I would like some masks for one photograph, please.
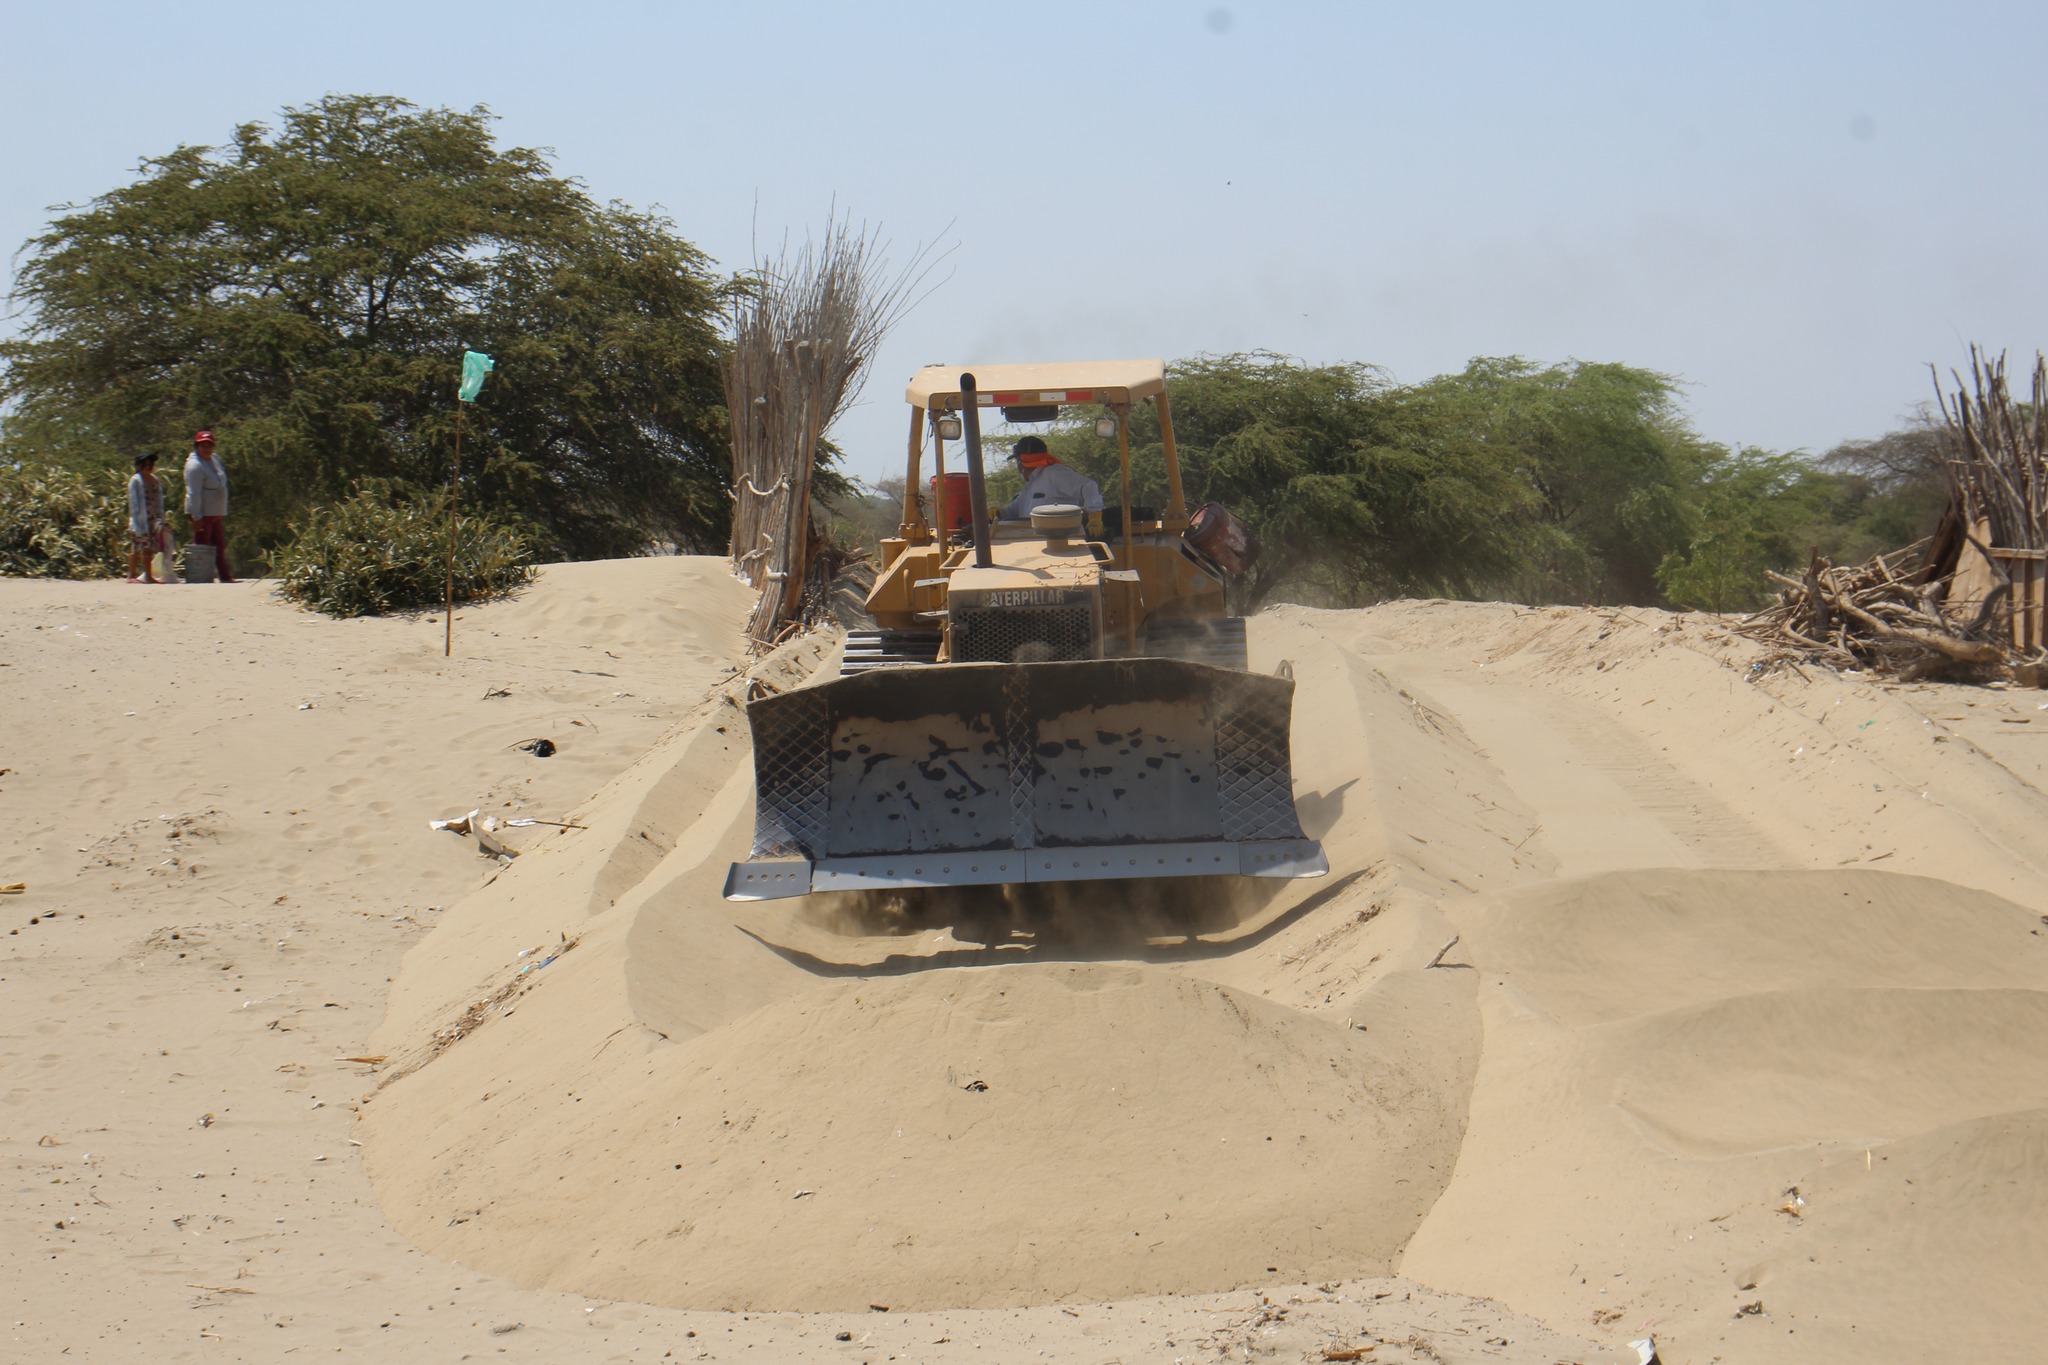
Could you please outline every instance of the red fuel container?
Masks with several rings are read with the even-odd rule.
[[[935,475],[930,479],[931,504],[937,516],[941,538],[950,537],[953,532],[969,528],[972,522],[970,476],[964,472],[948,472],[944,477],[943,496],[939,476]]]

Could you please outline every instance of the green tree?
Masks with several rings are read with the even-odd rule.
[[[1787,570],[1807,557],[1800,541],[1825,519],[1832,477],[1819,472],[1797,456],[1752,449],[1720,454],[1704,471],[1694,494],[1693,533],[1683,548],[1670,550],[1656,572],[1658,584],[1675,605],[1717,612],[1748,611],[1763,605],[1770,593],[1766,569]]]
[[[1528,507],[1529,493],[1510,467],[1436,411],[1404,404],[1379,370],[1360,364],[1315,367],[1268,352],[1188,359],[1170,367],[1168,378],[1177,450],[1190,503],[1219,500],[1253,527],[1261,543],[1258,560],[1239,592],[1248,609],[1280,593],[1300,601],[1347,605],[1403,593],[1474,594],[1512,567],[1512,538],[1500,529]],[[1166,495],[1164,456],[1155,414],[1148,404],[1132,412],[1133,500],[1140,506],[1162,506]],[[1055,435],[1055,451],[1100,481],[1111,504],[1118,498],[1115,444],[1093,435],[1091,415]]]
[[[1669,552],[1687,542],[1694,489],[1718,450],[1692,432],[1677,404],[1676,383],[1670,376],[1621,364],[1576,362],[1544,367],[1518,357],[1474,359],[1463,372],[1417,385],[1409,401],[1437,409],[1437,420],[1460,430],[1514,467],[1534,498],[1527,510],[1518,568],[1497,586],[1506,595],[1524,601],[1653,603],[1658,600],[1657,570]]]
[[[1838,519],[1860,536],[1870,548],[1860,551],[1848,546],[1828,553],[1839,560],[1867,558],[1869,553],[1898,548],[1932,534],[1950,496],[1945,468],[1947,435],[1938,418],[1924,407],[1895,429],[1875,439],[1843,442],[1817,460],[1819,470],[1839,477],[1842,492],[1836,508]]]
[[[1260,560],[1244,590],[1250,604],[1280,593],[1305,601],[1346,604],[1396,595],[1503,596],[1532,602],[1660,601],[1657,567],[1691,536],[1695,487],[1716,452],[1684,423],[1668,376],[1616,364],[1540,366],[1516,357],[1475,359],[1464,371],[1403,389],[1366,365],[1308,366],[1287,358],[1259,353],[1180,361],[1168,373],[1178,445],[1190,498],[1221,500],[1255,526],[1263,543]],[[1154,506],[1164,498],[1163,456],[1153,414],[1141,408],[1132,421],[1134,499]],[[1056,437],[1060,454],[1098,478],[1114,502],[1114,447],[1077,422]]]
[[[724,542],[729,461],[715,347],[728,288],[664,217],[590,199],[536,150],[496,148],[487,110],[421,109],[394,97],[334,96],[282,112],[278,127],[242,125],[228,148],[186,147],[143,162],[136,181],[64,212],[28,246],[14,289],[28,316],[22,336],[0,347],[0,399],[10,407],[0,457],[82,468],[123,465],[134,448],[180,451],[196,426],[215,430],[235,484],[233,530],[256,549],[276,545],[305,508],[341,501],[361,479],[431,490],[447,483],[458,356],[466,346],[498,357],[497,376],[466,418],[464,495],[524,523],[550,551],[578,557],[635,553],[659,541],[702,550]]]
[[[1858,563],[1928,535],[1948,497],[1937,464],[1888,474],[1876,461],[1890,456],[1918,462],[1922,457],[1911,450],[1919,435],[1910,429],[1875,442],[1846,444],[1816,463],[1801,456],[1750,449],[1718,453],[1703,471],[1693,492],[1692,533],[1686,545],[1668,554],[1656,573],[1659,585],[1673,604],[1721,612],[1753,610],[1765,604],[1776,589],[1763,572],[1799,573],[1815,553],[1837,563]]]
[[[1938,434],[1923,428],[1840,449],[1823,461],[1753,449],[1730,451],[1694,433],[1677,402],[1676,380],[1621,364],[1539,365],[1517,357],[1475,359],[1460,373],[1400,388],[1367,364],[1311,366],[1283,356],[1253,353],[1195,358],[1169,366],[1168,382],[1185,488],[1191,503],[1219,500],[1251,525],[1261,541],[1259,559],[1234,593],[1245,608],[1278,598],[1319,605],[1352,605],[1399,595],[1437,595],[1557,603],[1609,602],[1741,610],[1761,605],[1772,591],[1763,571],[1796,569],[1815,549],[1839,562],[1856,561],[1919,537],[1943,505]],[[1115,442],[1094,435],[1094,412],[1072,413],[1049,437],[1055,454],[1096,478],[1112,506],[1120,500]],[[1131,414],[1132,497],[1140,508],[1161,508],[1168,497],[1157,415],[1143,404]]]

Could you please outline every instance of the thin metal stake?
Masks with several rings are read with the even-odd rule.
[[[451,510],[448,540],[445,598],[446,620],[444,647],[444,657],[452,657],[453,577],[460,480],[460,450],[463,425],[463,405],[458,401],[454,443],[454,465],[451,489]]]

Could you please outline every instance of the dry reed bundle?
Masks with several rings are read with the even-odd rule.
[[[914,301],[913,292],[930,268],[929,252],[921,248],[904,271],[890,275],[876,234],[834,217],[823,237],[756,266],[754,285],[738,308],[723,377],[731,428],[735,499],[730,550],[735,569],[762,591],[748,628],[756,647],[771,647],[797,618],[816,535],[811,516],[811,481],[820,440],[848,401],[858,393],[881,339]]]

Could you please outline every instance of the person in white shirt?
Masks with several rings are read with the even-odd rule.
[[[203,430],[195,434],[193,451],[186,461],[183,472],[186,491],[184,510],[192,525],[192,544],[212,546],[215,550],[217,582],[235,583],[227,558],[223,521],[228,509],[228,482],[226,473],[215,453],[215,443],[211,430]]]
[[[1078,505],[1087,515],[1102,512],[1103,498],[1096,482],[1059,461],[1050,454],[1044,441],[1036,436],[1025,436],[1015,443],[1012,454],[1024,478],[1023,489],[999,512],[999,519],[1006,521],[1028,521],[1034,507],[1050,504]]]
[[[130,544],[127,583],[162,583],[154,574],[153,557],[165,548],[162,537],[165,526],[165,499],[163,486],[154,473],[158,457],[152,453],[143,453],[134,457],[134,472],[128,486],[128,503]]]

